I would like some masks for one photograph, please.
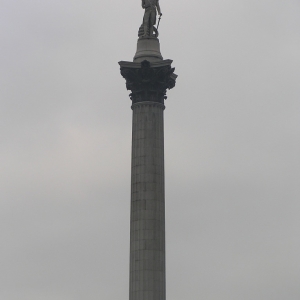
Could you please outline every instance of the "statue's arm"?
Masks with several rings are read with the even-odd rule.
[[[161,15],[162,15],[160,7],[159,0],[157,0],[157,4],[156,5],[158,14]]]
[[[142,0],[142,8],[145,8],[145,0]]]

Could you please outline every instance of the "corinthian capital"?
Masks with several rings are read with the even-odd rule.
[[[163,104],[165,99],[167,99],[166,93],[167,89],[171,89],[175,86],[177,75],[173,73],[176,69],[171,67],[172,60],[165,60],[158,62],[151,63],[145,60],[140,63],[126,62],[119,62],[121,69],[121,75],[125,78],[126,82],[126,86],[127,90],[131,90],[130,98],[133,104],[135,103],[147,101],[157,102]]]

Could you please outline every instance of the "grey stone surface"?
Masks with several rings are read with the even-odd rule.
[[[136,62],[124,61],[120,61],[119,64],[121,68],[125,68],[140,69],[141,67],[141,62]],[[167,60],[152,62],[150,62],[150,67],[152,68],[156,68],[161,67],[168,66],[172,64],[173,60],[167,59]],[[176,77],[177,79],[177,74]]]
[[[159,1],[160,0],[142,0],[142,8],[146,10],[145,11],[143,19],[143,23],[141,26],[139,30],[139,36],[144,37],[149,37],[156,36],[157,38],[158,33],[156,28],[154,26],[156,23],[156,17],[157,13],[162,16]]]
[[[172,60],[163,60],[160,53],[159,42],[157,38],[140,38],[138,41],[137,52],[134,58],[134,62],[123,61],[119,62],[121,74],[126,79],[126,88],[131,91],[130,98],[132,102],[133,117],[132,126],[132,159],[130,237],[130,284],[129,300],[166,300],[165,239],[165,202],[164,169],[164,130],[163,115],[165,107],[164,102],[167,98],[166,94],[167,89],[171,89],[175,86],[177,76],[174,72],[175,68],[171,68]]]
[[[171,89],[175,86],[176,82],[177,75],[174,74],[175,68],[172,68],[171,65],[172,61],[168,60],[157,62],[151,63],[147,60],[143,60],[140,64],[135,62],[125,62],[123,61],[119,62],[122,76],[126,79],[126,85],[127,89],[133,91],[130,95],[133,104],[138,102],[149,101],[158,102],[164,104],[165,99],[167,99],[166,93],[167,89]]]
[[[139,38],[137,42],[137,50],[133,60],[135,61],[133,62],[142,62],[143,60],[147,60],[151,62],[155,62],[163,60],[163,58],[160,51],[160,44],[158,39],[154,37],[150,38],[150,37],[146,38]]]
[[[166,300],[165,251],[165,201],[164,178],[164,135],[163,120],[164,104],[148,101],[132,104],[133,115],[132,130],[132,168],[131,191],[131,215],[130,238],[130,293],[129,300]]]

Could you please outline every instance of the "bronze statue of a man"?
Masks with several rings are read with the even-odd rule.
[[[142,6],[145,10],[144,18],[143,19],[143,30],[144,32],[142,36],[144,37],[149,36],[154,36],[153,32],[154,30],[154,26],[156,23],[156,18],[157,12],[160,16],[162,15],[159,3],[159,0],[142,0]]]

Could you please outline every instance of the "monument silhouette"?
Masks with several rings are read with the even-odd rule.
[[[157,26],[156,28],[157,13],[162,16],[158,0],[142,0],[142,7],[145,11],[142,24],[139,29],[136,53],[132,62],[124,61],[119,62],[121,74],[126,79],[126,88],[131,91],[130,96],[133,114],[132,123],[132,153],[131,176],[131,203],[130,226],[130,269],[129,300],[166,300],[166,269],[165,240],[165,195],[164,160],[164,112],[167,89],[172,89],[175,85],[177,75],[173,74],[175,69],[171,67],[172,60],[164,60],[161,54]]]

